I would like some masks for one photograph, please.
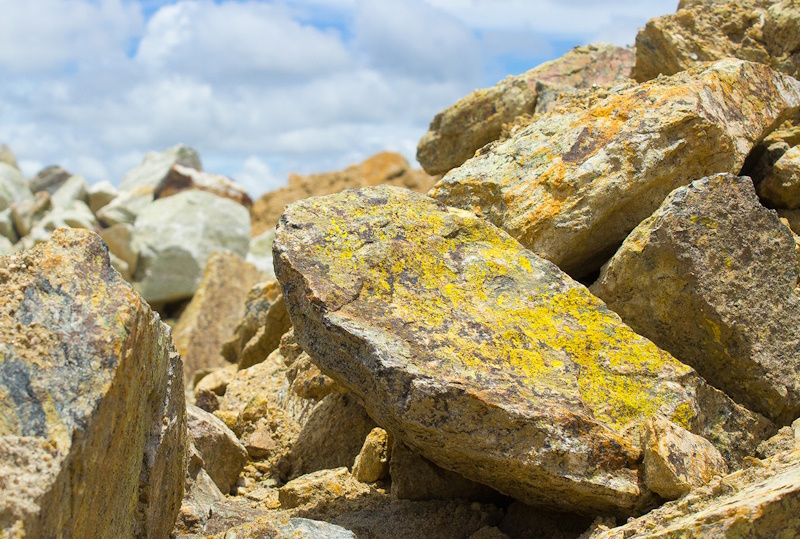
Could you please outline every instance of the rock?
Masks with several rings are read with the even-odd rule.
[[[108,181],[102,181],[90,186],[88,192],[88,203],[91,210],[96,214],[99,210],[105,206],[118,196],[119,193],[116,188]]]
[[[138,188],[131,191],[123,191],[97,211],[97,218],[106,226],[110,227],[119,224],[133,224],[139,214],[153,202],[153,196],[152,191],[147,188]]]
[[[656,78],[659,74],[670,75],[696,66],[701,63],[729,58],[734,58],[763,63],[797,78],[800,59],[797,52],[800,41],[800,26],[797,22],[800,15],[797,5],[791,0],[743,0],[739,1],[701,2],[690,4],[686,3],[674,14],[651,19],[638,34],[636,40],[636,61],[632,77],[641,82]]]
[[[66,207],[55,207],[41,219],[37,226],[51,233],[54,229],[66,227],[71,228],[81,228],[93,231],[99,229],[99,224],[88,206],[83,202],[79,200],[75,200]]]
[[[211,414],[189,404],[187,408],[187,420],[188,430],[196,447],[204,462],[204,468],[215,483],[223,493],[230,493],[234,487],[241,471],[247,462],[247,452],[234,433],[217,418]]]
[[[485,526],[473,534],[467,539],[510,539],[508,535],[505,534],[496,527]]]
[[[148,152],[139,166],[126,173],[119,185],[119,191],[131,191],[139,189],[143,189],[152,193],[161,181],[165,179],[175,163],[180,165],[198,170],[202,169],[200,158],[195,150],[182,144],[178,144],[162,152]]]
[[[180,356],[170,351],[169,331],[127,283],[111,270],[106,249],[97,235],[86,231],[56,230],[47,244],[1,260],[0,355],[4,358],[0,366],[0,470],[0,525],[10,537],[128,537],[168,538],[182,498],[186,427]]]
[[[771,458],[781,453],[785,452],[792,451],[795,445],[795,432],[791,427],[787,426],[780,429],[776,435],[760,444],[757,449],[757,457],[764,459]]]
[[[258,235],[251,237],[248,252],[245,260],[249,263],[257,267],[265,276],[265,280],[270,281],[275,280],[272,253],[272,244],[276,233],[273,228]]]
[[[245,312],[234,332],[233,336],[223,343],[221,353],[226,360],[232,363],[238,363],[240,369],[245,369],[263,361],[280,343],[281,336],[287,332],[292,325],[287,312],[280,285],[275,281],[256,284],[248,293],[245,305]]]
[[[616,92],[593,106],[549,113],[505,142],[447,174],[429,193],[444,204],[468,209],[505,230],[527,247],[577,278],[599,269],[636,225],[652,213],[673,189],[716,172],[739,172],[752,146],[777,125],[797,111],[800,104],[800,82],[756,63],[726,60]]]
[[[13,167],[19,170],[19,167],[14,154],[8,146],[4,144],[0,144],[0,163],[4,163]]]
[[[44,191],[51,195],[55,193],[58,189],[74,175],[57,165],[51,165],[41,170],[33,177],[29,180],[28,185],[30,189],[33,193]]]
[[[468,479],[454,472],[442,468],[427,460],[408,448],[401,442],[395,440],[392,447],[392,454],[390,462],[391,488],[391,493],[394,498],[419,501],[426,500],[435,500],[460,499],[490,501],[502,498],[497,492],[486,486]]]
[[[134,248],[133,243],[133,227],[131,224],[121,223],[100,230],[99,234],[106,243],[109,249],[110,253],[126,263],[130,271],[135,271],[137,264],[139,253]],[[179,350],[182,355],[184,354]]]
[[[14,225],[12,214],[12,208],[9,207],[4,210],[0,211],[0,235],[7,239],[11,243],[15,243],[19,240],[19,236]]]
[[[191,167],[175,164],[154,189],[154,198],[157,199],[170,196],[183,191],[193,189],[208,191],[218,196],[232,200],[248,208],[252,207],[252,200],[241,185],[226,177],[201,171]]]
[[[714,476],[726,475],[728,471],[727,465],[717,449],[704,438],[694,435],[663,417],[657,417],[649,420],[645,425],[642,436],[642,443],[644,455],[644,479],[646,486],[667,500],[674,500],[687,494],[694,488],[708,484]]]
[[[427,132],[420,141],[417,151],[417,159],[428,174],[442,174],[461,165],[485,145],[499,138],[504,124],[513,122],[516,117],[542,111],[547,103],[551,101],[561,92],[627,79],[634,64],[634,54],[632,50],[607,44],[600,44],[575,48],[560,58],[545,63],[521,75],[508,77],[491,88],[477,90],[435,116]]]
[[[286,380],[285,375],[287,368],[284,364],[280,355],[277,351],[268,357],[265,361],[246,369],[239,370],[228,383],[224,394],[220,400],[220,410],[234,412],[238,415],[252,400],[259,396],[268,399],[277,404],[280,399],[280,393],[286,390]]]
[[[386,184],[404,187],[424,193],[434,184],[436,179],[418,170],[411,169],[406,159],[399,154],[388,152],[381,152],[356,165],[351,166],[341,171],[305,176],[290,174],[287,186],[265,194],[254,203],[251,213],[253,224],[253,236],[259,235],[274,228],[286,205],[294,201],[310,197],[335,193],[345,189]]]
[[[228,385],[237,373],[238,365],[228,365],[228,366],[214,370],[195,384],[194,390],[195,404],[200,408],[210,413],[219,409],[219,398],[224,395]]]
[[[233,334],[238,322],[244,313],[246,296],[251,287],[259,281],[261,276],[259,270],[233,253],[221,250],[209,256],[201,281],[191,301],[179,318],[173,332],[173,339],[176,349],[184,358],[184,376],[187,381],[196,370],[207,368],[223,367],[228,364],[220,352],[222,344]]]
[[[0,211],[4,210],[16,202],[33,199],[33,195],[27,185],[21,172],[17,168],[0,161]]]
[[[800,274],[793,235],[776,214],[760,206],[750,179],[726,175],[716,175],[675,190],[655,213],[632,232],[602,272],[591,290],[636,331],[698,370],[704,378],[739,402],[785,426],[800,415],[800,344],[795,336],[800,318],[800,306],[795,288]]]
[[[32,230],[34,223],[39,222],[46,213],[52,209],[52,203],[49,193],[45,191],[41,191],[36,193],[33,199],[28,199],[13,203],[9,209],[15,233],[24,236],[28,235]]]
[[[143,209],[138,216],[134,225],[133,246],[140,253],[135,278],[137,288],[147,302],[169,302],[191,297],[199,286],[208,257],[215,251],[227,249],[243,258],[246,254],[250,233],[249,215],[246,209],[234,202],[203,191],[194,190],[179,193],[173,196],[157,200]]]
[[[385,478],[389,476],[389,464],[391,456],[392,443],[387,432],[379,427],[375,427],[367,436],[361,449],[354,462],[352,472],[353,476],[358,480],[365,483],[372,483]]]
[[[321,470],[342,467],[350,468],[361,449],[367,436],[376,425],[353,396],[336,393],[327,396],[315,406],[293,444],[290,457],[293,463],[292,474],[297,476]]]
[[[331,378],[321,372],[306,353],[302,352],[292,364],[287,373],[287,377],[290,382],[290,392],[299,397],[305,399],[322,400],[328,395],[334,393],[342,393],[347,392]]]
[[[578,539],[581,534],[591,526],[591,519],[573,514],[552,512],[528,506],[518,501],[514,501],[508,507],[502,520],[497,526],[500,531],[515,539]]]
[[[244,524],[216,537],[220,539],[261,539],[265,538],[284,539],[293,539],[297,538],[310,539],[356,539],[355,535],[347,529],[325,522],[295,517],[279,517],[277,518],[266,518],[253,522]]]
[[[338,499],[355,498],[366,495],[371,491],[369,487],[353,478],[346,467],[342,467],[334,469],[325,469],[296,478],[279,489],[279,500],[282,508],[289,509],[302,506],[327,504]]]
[[[399,188],[380,187],[303,200],[287,207],[277,231],[274,247],[276,271],[282,285],[298,342],[324,371],[365,403],[368,414],[412,449],[438,465],[531,504],[581,511],[632,511],[640,498],[638,460],[640,453],[639,429],[648,418],[660,412],[699,435],[720,429],[725,421],[741,422],[746,431],[767,434],[739,449],[752,454],[758,442],[771,434],[769,422],[750,413],[705,386],[695,372],[635,333],[586,289],[488,223],[463,210],[444,207],[429,198]]]
[[[61,184],[51,195],[52,205],[56,208],[67,208],[71,206],[74,201],[80,201],[89,205],[88,193],[89,187],[85,179],[81,176],[77,175],[73,175]]]
[[[757,189],[759,197],[771,207],[787,209],[800,209],[800,146],[795,146],[787,150],[774,164],[764,178],[758,185]]]

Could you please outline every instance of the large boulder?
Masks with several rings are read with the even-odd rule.
[[[436,116],[418,145],[417,159],[429,174],[443,174],[460,165],[473,156],[478,149],[499,138],[504,124],[512,122],[519,116],[541,112],[560,92],[627,79],[633,66],[634,54],[632,50],[607,44],[600,44],[575,48],[560,58],[545,63],[521,75],[508,77],[491,88],[476,90]]]
[[[245,302],[249,289],[260,280],[261,274],[256,268],[235,254],[227,251],[221,251],[210,255],[199,286],[191,301],[179,318],[173,332],[173,338],[176,349],[184,358],[184,372],[186,380],[190,380],[194,372],[201,369],[221,367],[228,365],[220,351],[223,343],[232,336],[245,310]]]
[[[191,297],[199,286],[208,257],[214,252],[227,249],[242,258],[246,255],[250,233],[250,221],[247,209],[235,202],[204,191],[190,190],[157,200],[146,206],[139,214],[134,224],[133,245],[139,256],[135,277],[137,288],[147,302],[160,302],[173,301]]]
[[[446,175],[429,193],[442,203],[471,210],[509,233],[527,247],[577,278],[600,268],[634,227],[651,214],[674,188],[717,172],[738,173],[753,145],[800,106],[800,82],[763,65],[735,60],[727,60],[616,92],[588,108],[578,107],[549,113],[487,153],[473,159]]]
[[[728,175],[717,175],[697,181],[672,193],[658,210],[634,230],[603,270],[592,291],[636,331],[698,370],[703,377],[741,403],[784,425],[800,416],[800,342],[796,336],[800,323],[800,301],[796,288],[800,274],[793,235],[776,214],[760,205],[750,179]]]
[[[632,77],[641,82],[655,78],[660,74],[671,75],[704,62],[735,58],[767,64],[776,69],[797,77],[800,58],[798,51],[800,44],[800,8],[794,0],[718,0],[707,2],[682,2],[677,13],[651,19],[638,34],[636,40],[636,62]]]
[[[32,193],[28,187],[24,177],[17,168],[0,161],[0,211],[4,210],[9,207],[15,202],[19,202],[25,200],[31,200],[34,198]]]
[[[632,331],[598,299],[551,264],[530,252],[502,231],[466,211],[445,207],[429,198],[399,188],[379,187],[302,200],[288,207],[278,226],[274,249],[276,267],[298,342],[326,373],[364,401],[368,414],[412,449],[439,465],[529,503],[585,512],[604,511],[633,512],[644,493],[640,483],[640,432],[643,422],[659,412],[697,434],[714,437],[718,430],[735,430],[747,438],[757,429],[763,437],[770,425],[707,387],[695,372]],[[753,453],[756,440],[750,439],[741,450]],[[733,452],[730,446],[721,448],[722,454]]]
[[[65,229],[54,232],[50,241],[29,251],[0,260],[0,334],[0,534],[4,537],[124,537],[168,538],[182,500],[186,427],[181,358],[171,350],[169,330],[132,289],[111,268],[106,247],[94,232]]]

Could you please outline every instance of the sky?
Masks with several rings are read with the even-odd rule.
[[[145,153],[183,143],[198,150],[205,170],[231,176],[255,196],[285,184],[289,172],[305,174],[341,169],[382,150],[401,152],[415,167],[416,146],[435,114],[477,88],[490,86],[510,74],[520,74],[579,45],[602,42],[633,44],[637,31],[652,17],[676,11],[677,0],[242,0],[0,0],[0,143],[10,146],[28,177],[47,165],[58,164],[93,183],[106,179],[117,185],[126,171],[140,163]]]

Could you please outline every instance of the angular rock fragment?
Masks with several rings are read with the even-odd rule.
[[[10,215],[15,229],[19,236],[25,236],[29,234],[35,223],[40,221],[45,214],[52,209],[52,202],[49,194],[45,191],[41,191],[36,193],[33,199],[28,199],[13,203],[10,208]]]
[[[91,210],[96,214],[102,208],[118,196],[118,191],[109,181],[103,181],[92,185],[89,187],[88,196],[88,203]]]
[[[33,199],[33,195],[28,187],[24,177],[17,168],[0,161],[0,210],[4,210],[16,202]]]
[[[654,211],[674,188],[717,172],[738,173],[753,145],[772,129],[798,110],[800,103],[800,82],[765,66],[737,60],[726,60],[622,90],[587,108],[549,113],[487,153],[448,173],[429,193],[444,204],[468,209],[507,231],[524,245],[577,278],[596,270],[606,261],[631,230]]]
[[[217,369],[205,376],[196,383],[193,392],[195,399],[195,404],[200,408],[210,413],[219,409],[219,398],[225,394],[228,385],[237,373],[238,367],[235,365],[229,365],[225,367]]]
[[[72,174],[61,167],[57,165],[52,165],[43,169],[30,179],[28,183],[30,190],[34,193],[45,191],[50,195],[54,194],[59,187],[72,177]]]
[[[357,536],[345,528],[327,522],[297,517],[290,517],[267,517],[238,526],[216,536],[217,539],[300,539],[357,539]]]
[[[279,492],[279,500],[282,508],[290,509],[301,506],[327,504],[336,499],[354,498],[368,494],[370,487],[354,479],[345,466],[334,469],[325,469],[296,478],[282,487]]]
[[[157,199],[170,196],[185,190],[194,189],[207,191],[221,197],[230,199],[248,208],[252,207],[252,200],[241,185],[226,177],[201,171],[175,163],[164,178],[154,187],[154,198]]]
[[[443,174],[460,165],[473,156],[478,149],[499,138],[504,124],[512,122],[516,117],[540,111],[561,92],[619,80],[627,79],[633,66],[634,56],[633,51],[608,44],[601,44],[584,47],[577,47],[560,58],[545,63],[521,75],[508,77],[491,88],[476,90],[447,109],[437,114],[418,146],[417,159],[429,174]]]
[[[72,175],[57,188],[51,195],[52,205],[56,208],[66,208],[71,206],[73,202],[78,201],[88,204],[88,191],[89,187],[86,181],[82,176],[76,175]]]
[[[787,150],[773,165],[767,172],[762,180],[758,183],[757,190],[759,196],[769,207],[785,209],[800,209],[800,146],[795,146]]]
[[[55,231],[48,243],[0,261],[0,464],[0,529],[11,537],[112,537],[167,538],[177,515],[183,491],[184,453],[186,437],[185,409],[180,357],[170,350],[169,330],[129,286],[111,269],[106,248],[98,236],[90,232],[64,229]]]
[[[657,211],[634,230],[604,269],[591,290],[636,331],[698,370],[704,378],[739,402],[781,424],[788,424],[800,415],[800,341],[796,335],[800,322],[800,301],[796,289],[800,273],[793,235],[776,214],[760,205],[750,179],[728,175],[714,175],[674,191]]]
[[[195,447],[203,459],[205,470],[223,493],[230,493],[236,482],[242,469],[247,462],[247,452],[233,432],[217,418],[211,414],[191,405],[187,405],[187,427]]]
[[[276,267],[298,341],[324,371],[362,400],[370,416],[414,450],[437,464],[531,504],[579,510],[632,512],[641,498],[638,434],[645,420],[660,412],[693,432],[705,435],[733,417],[756,430],[769,430],[768,423],[723,398],[711,414],[705,385],[695,372],[635,333],[583,287],[490,224],[465,211],[441,206],[435,201],[399,188],[380,187],[309,199],[290,205],[279,223],[274,249]],[[756,438],[746,451],[755,450]]]
[[[130,191],[123,191],[97,211],[97,218],[104,224],[109,227],[119,224],[133,224],[140,213],[153,202],[153,198],[152,191],[148,188],[138,188]]]
[[[173,165],[177,164],[199,170],[203,169],[197,151],[187,146],[179,144],[161,152],[148,152],[143,159],[141,164],[127,173],[121,181],[119,187],[120,191],[132,191],[138,189],[144,189],[152,194],[156,187],[169,173]]]
[[[212,254],[208,259],[200,284],[191,301],[181,315],[173,331],[173,339],[176,349],[183,356],[185,380],[189,380],[195,371],[206,368],[224,367],[228,364],[220,352],[222,344],[233,334],[239,320],[244,313],[246,296],[251,287],[259,281],[261,276],[259,271],[234,253],[223,251]]]
[[[361,449],[354,462],[352,472],[354,477],[361,482],[371,483],[386,478],[389,474],[389,463],[391,458],[392,442],[387,432],[379,427],[375,427],[367,436]]]

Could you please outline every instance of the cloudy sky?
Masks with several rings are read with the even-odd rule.
[[[126,170],[138,164],[146,151],[185,143],[199,150],[205,169],[235,177],[256,195],[284,184],[288,172],[310,173],[339,169],[383,149],[401,152],[414,163],[415,146],[436,113],[477,87],[490,86],[506,75],[520,73],[577,45],[603,41],[629,45],[648,18],[675,11],[677,0],[319,0],[247,1],[221,0],[0,0],[0,142],[10,145],[26,174],[31,175],[44,166],[57,163],[93,182],[105,179],[117,184]]]

